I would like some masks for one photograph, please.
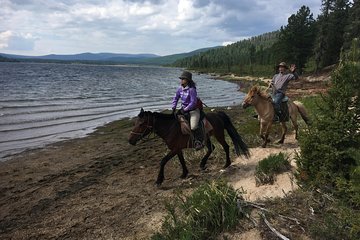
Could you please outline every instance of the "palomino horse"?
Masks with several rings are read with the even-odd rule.
[[[246,96],[242,104],[243,108],[246,108],[250,106],[254,106],[257,113],[260,119],[260,136],[264,141],[261,147],[266,147],[267,143],[269,142],[268,138],[271,127],[273,123],[274,113],[275,113],[271,97],[267,93],[262,91],[259,87],[253,86],[249,91]],[[297,116],[299,112],[306,124],[309,124],[309,119],[306,112],[305,108],[300,102],[296,101],[292,102],[288,101],[289,116],[293,124],[295,131],[295,138],[297,139],[298,135],[298,131]],[[286,122],[280,122],[282,127],[282,136],[278,143],[284,143],[285,136],[287,129]]]
[[[190,136],[182,134],[180,125],[175,115],[173,114],[167,114],[145,111],[142,108],[137,118],[135,125],[128,138],[130,144],[134,145],[143,138],[153,132],[163,139],[170,150],[170,152],[161,160],[160,169],[156,183],[159,187],[161,185],[164,179],[164,168],[167,162],[176,155],[178,156],[183,172],[180,178],[186,178],[188,173],[183,154],[182,149],[193,147],[192,145],[192,141],[189,141]],[[206,118],[211,124],[213,128],[208,134],[206,145],[208,150],[206,154],[202,159],[200,165],[200,169],[205,169],[206,163],[215,146],[210,142],[210,136],[213,135],[222,146],[226,154],[226,161],[224,168],[228,167],[231,163],[229,155],[229,146],[225,140],[224,129],[226,129],[231,138],[234,145],[236,153],[239,157],[241,153],[246,157],[250,156],[248,148],[234,127],[229,117],[223,112],[216,113],[207,113]]]

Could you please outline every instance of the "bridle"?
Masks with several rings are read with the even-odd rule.
[[[139,140],[140,140],[144,139],[145,135],[148,130],[150,130],[149,134],[148,134],[150,138],[151,133],[154,133],[154,127],[153,127],[155,124],[155,120],[153,116],[153,123],[152,125],[148,124],[150,123],[150,117],[148,116],[147,120],[148,120],[145,130],[142,132],[136,132],[132,131],[129,133],[135,135],[140,136]]]

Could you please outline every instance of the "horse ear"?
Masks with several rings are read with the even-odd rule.
[[[143,113],[145,113],[143,108],[142,107],[138,116],[141,117],[145,114]]]

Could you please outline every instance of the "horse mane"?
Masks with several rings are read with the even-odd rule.
[[[169,114],[157,112],[153,112],[154,115],[159,119],[168,120],[175,119],[174,114]]]
[[[257,94],[261,97],[265,99],[267,99],[271,96],[265,91],[262,91],[261,87],[256,85],[257,86],[253,86],[250,91],[253,93],[251,94]]]
[[[166,120],[174,120],[175,118],[173,114],[168,114],[157,112],[145,111],[144,114],[147,115],[154,115],[157,119]]]

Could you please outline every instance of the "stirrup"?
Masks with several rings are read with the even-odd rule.
[[[205,147],[204,146],[199,140],[198,140],[197,139],[194,143],[194,146],[195,150],[200,150]]]

